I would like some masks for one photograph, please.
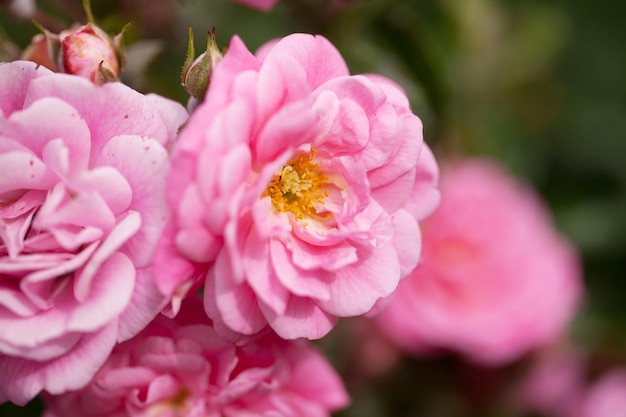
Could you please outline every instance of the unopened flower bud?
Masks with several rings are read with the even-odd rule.
[[[60,35],[61,45],[60,54],[58,58],[58,66],[61,72],[82,76],[99,85],[105,82],[117,80],[121,67],[119,47],[110,36],[92,23],[88,24]]]
[[[49,43],[46,34],[37,34],[32,38],[31,42],[23,51],[21,55],[21,59],[32,61],[39,65],[41,65],[53,71],[57,71],[56,65],[50,56]]]
[[[131,25],[126,25],[118,35],[111,37],[95,24],[89,0],[82,0],[89,23],[66,30],[58,34],[52,33],[38,23],[34,22],[42,33],[33,37],[31,44],[23,51],[22,58],[45,66],[54,71],[80,76],[88,79],[98,85],[111,81],[117,80],[123,66],[122,37],[125,30]]]
[[[186,59],[181,74],[182,85],[189,94],[198,101],[203,101],[211,79],[213,72],[223,55],[217,46],[214,28],[208,35],[207,50],[194,60],[195,54],[193,43],[193,33],[191,27],[189,29],[189,41]]]

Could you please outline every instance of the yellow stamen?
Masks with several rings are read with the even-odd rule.
[[[310,217],[316,214],[315,206],[323,204],[328,193],[322,188],[327,179],[318,169],[318,165],[313,161],[316,153],[313,149],[310,154],[303,154],[292,160],[277,173],[261,197],[269,196],[275,209],[279,212],[292,212],[298,221],[304,221],[305,217]]]

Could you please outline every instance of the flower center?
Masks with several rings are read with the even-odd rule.
[[[303,154],[292,160],[277,173],[261,197],[269,196],[275,209],[279,212],[290,212],[294,214],[297,220],[302,220],[306,217],[311,217],[317,213],[316,206],[322,205],[328,193],[322,188],[327,179],[318,169],[318,165],[313,162],[316,153],[313,149],[310,154]]]

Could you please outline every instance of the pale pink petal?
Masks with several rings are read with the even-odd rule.
[[[392,80],[388,78],[378,74],[363,74],[364,77],[376,84],[383,90],[388,99],[399,107],[405,108],[409,109],[409,101],[405,91],[401,86]]]
[[[3,133],[10,137],[19,138],[20,142],[33,151],[37,157],[41,158],[45,144],[54,139],[62,139],[63,143],[67,148],[71,170],[85,169],[88,163],[91,146],[90,141],[91,133],[81,113],[69,103],[54,97],[45,97],[33,103],[23,111],[13,113],[9,119],[9,124],[3,128]],[[36,119],[38,123],[31,123]]]
[[[330,300],[330,293],[328,287],[329,273],[320,273],[320,271],[308,271],[302,269],[294,263],[290,254],[283,243],[275,240],[270,242],[270,253],[272,264],[278,278],[284,287],[288,289],[293,294],[297,296],[311,298],[321,300]]]
[[[348,394],[345,389],[341,380],[335,371],[329,365],[323,356],[315,350],[309,349],[298,351],[297,361],[292,374],[293,382],[292,389],[298,392],[304,397],[331,410],[337,410],[348,406],[350,399]],[[317,376],[311,379],[311,375]]]
[[[215,303],[219,311],[219,318],[232,329],[240,333],[250,335],[258,332],[267,324],[257,304],[256,296],[247,283],[236,284],[229,275],[231,273],[223,252],[217,259],[214,268],[207,275],[207,282],[205,286],[205,305]],[[215,288],[214,293],[206,290],[208,286]],[[210,303],[206,303],[209,298],[213,299]]]
[[[242,40],[236,34],[231,40],[228,47],[229,54],[225,54],[220,63],[221,70],[217,71],[213,74],[210,87],[207,93],[209,99],[205,99],[205,105],[208,108],[221,108],[229,97],[231,88],[236,77],[240,74],[249,70],[256,71],[260,68],[260,63],[253,54],[249,52]]]
[[[81,333],[69,333],[67,332],[55,338],[39,342],[33,346],[25,346],[13,345],[10,340],[6,340],[0,341],[0,350],[4,354],[17,358],[42,362],[52,360],[69,352],[77,345],[81,337]]]
[[[8,152],[0,155],[0,193],[11,191],[18,189],[39,189],[41,190],[49,188],[59,180],[38,158],[33,155],[22,152]]]
[[[286,69],[296,63],[302,67],[307,75],[305,81],[311,91],[327,81],[334,78],[344,76],[349,74],[348,69],[338,50],[324,37],[305,34],[295,34],[278,41],[264,59],[264,62],[275,60],[284,63]]]
[[[158,112],[167,130],[168,142],[160,142],[160,144],[167,148],[172,145],[174,140],[177,136],[180,129],[189,117],[189,115],[185,108],[171,100],[155,94],[147,94],[146,97],[147,101],[152,104],[153,108]]]
[[[298,239],[293,239],[290,241],[293,258],[293,263],[300,268],[308,270],[317,269],[321,269],[329,271],[335,271],[343,268],[358,261],[357,250],[354,246],[342,241],[340,244],[321,247],[307,243]]]
[[[18,61],[14,63],[0,63],[0,110],[6,118],[15,111],[22,110],[24,106],[25,97],[28,90],[29,83],[35,78],[45,76],[52,74],[50,70],[42,66],[39,66],[33,62],[27,61]]]
[[[0,305],[8,310],[10,315],[16,315],[20,317],[28,317],[38,312],[39,310],[36,306],[32,304],[26,296],[20,292],[16,285],[8,280],[4,280],[0,284]]]
[[[71,352],[54,360],[43,363],[5,356],[0,356],[0,392],[7,398],[15,404],[24,405],[44,389],[52,394],[58,394],[71,390],[79,389],[88,383],[92,376],[105,361],[114,345],[117,331],[117,323],[113,321],[100,330],[93,333],[84,334],[79,343]]]
[[[90,170],[82,172],[72,178],[70,183],[72,189],[78,192],[91,193],[97,193],[106,203],[106,204],[114,214],[119,214],[130,208],[133,199],[138,200],[137,196],[133,195],[133,191],[127,179],[120,170],[110,166],[102,166]]]
[[[421,252],[421,233],[417,222],[413,216],[404,210],[398,210],[393,217],[393,222],[396,232],[394,235],[393,244],[396,250],[400,264],[401,270],[401,278],[404,278],[414,270],[418,263]]]
[[[366,146],[370,135],[370,123],[367,112],[360,103],[354,101],[351,97],[340,99],[334,92],[323,89],[315,99],[313,106],[321,120],[322,130],[315,142],[315,146],[331,156],[338,155],[348,152],[358,152]]]
[[[121,314],[128,304],[135,288],[136,272],[132,262],[124,255],[120,253],[114,253],[104,262],[100,266],[92,281],[88,297],[80,304],[69,312],[66,324],[68,330],[73,331],[89,332],[105,324]]]
[[[269,247],[260,240],[253,227],[245,243],[245,257],[242,261],[245,272],[248,278],[247,282],[258,298],[269,306],[278,314],[284,314],[285,309],[289,298],[289,294],[286,288],[282,286],[276,275],[276,273],[270,259]]]
[[[322,300],[315,302],[330,314],[343,317],[361,315],[367,313],[374,305],[378,299],[383,298],[391,294],[397,287],[400,275],[400,264],[394,246],[388,243],[374,249],[358,247],[359,262],[334,272],[334,278],[329,284],[331,299],[327,301]]]
[[[141,227],[124,245],[123,249],[131,258],[138,267],[144,267],[151,261],[153,245],[149,243],[157,240],[164,226],[168,213],[167,207],[164,205],[165,179],[169,168],[167,151],[156,141],[148,138],[135,136],[117,136],[110,139],[104,147],[101,156],[94,162],[98,165],[114,167],[125,178],[132,189],[132,198],[131,209],[141,213]]]
[[[111,138],[121,133],[149,137],[162,144],[168,144],[170,128],[163,122],[158,111],[147,101],[143,95],[119,83],[107,83],[101,86],[96,86],[84,78],[57,73],[54,77],[42,77],[32,81],[25,102],[25,107],[45,97],[57,97],[74,107],[90,128],[92,143],[92,157],[101,153],[101,148]],[[107,117],[103,118],[101,114],[101,108],[107,108]],[[180,108],[180,104],[170,102],[173,107]]]
[[[272,329],[282,338],[291,340],[301,338],[319,339],[326,335],[335,325],[338,318],[326,312],[310,299],[291,296],[289,300],[284,315],[276,315],[275,312],[263,303],[258,304]]]
[[[152,271],[148,268],[137,269],[131,298],[126,307],[119,316],[118,342],[124,341],[130,338],[147,326],[149,322],[153,319],[164,306],[166,299],[158,290],[156,286]]]
[[[193,264],[188,258],[183,256],[178,249],[175,243],[175,226],[171,220],[166,226],[156,247],[153,262],[154,277],[157,287],[162,294],[167,295],[171,295],[177,287],[196,275]]]
[[[139,213],[133,211],[129,211],[128,215],[124,218],[118,221],[117,225],[100,245],[94,253],[77,278],[74,284],[74,288],[75,294],[78,300],[84,300],[88,295],[91,284],[98,270],[105,261],[109,257],[127,241],[139,228],[141,224],[141,219]]]
[[[368,177],[374,189],[383,186],[387,186],[397,178],[414,171],[417,166],[415,161],[418,161],[423,142],[422,135],[422,123],[418,117],[409,113],[404,115],[399,120],[402,136],[406,138],[396,149],[387,149],[390,153],[386,164],[369,172]],[[382,132],[380,135],[373,135],[373,137],[381,137],[382,140],[388,140]]]
[[[437,186],[439,178],[439,168],[432,152],[428,146],[424,144],[421,149],[420,156],[420,163],[417,168],[414,186],[408,200],[403,208],[408,211],[419,220],[424,219],[432,213],[440,203],[441,196]]]
[[[296,102],[292,104],[283,106],[280,112],[274,115],[266,125],[257,138],[255,152],[258,159],[258,163],[264,164],[273,160],[287,149],[291,148],[294,149],[306,142],[310,142],[317,134],[315,122],[315,115],[305,103]]]
[[[67,256],[67,254],[48,254],[41,256],[33,255],[33,257],[20,256],[15,265],[16,269],[21,271],[28,272],[19,282],[20,289],[29,299],[32,302],[48,314],[52,312],[55,301],[49,298],[56,295],[64,289],[65,285],[69,283],[71,274],[76,271],[84,265],[97,249],[98,242],[85,246],[76,256]]]

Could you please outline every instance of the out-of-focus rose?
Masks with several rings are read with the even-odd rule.
[[[205,308],[221,334],[252,335],[269,326],[284,338],[320,338],[330,331],[338,317],[362,315],[395,290],[399,281],[416,266],[421,248],[418,221],[438,203],[437,167],[431,152],[423,145],[421,121],[410,110],[406,96],[393,82],[378,76],[351,76],[338,51],[324,37],[294,34],[262,49],[257,56],[252,55],[238,37],[233,38],[227,53],[215,70],[204,104],[198,107],[181,134],[174,150],[167,198],[174,212],[161,240],[155,261],[160,289],[177,297],[204,282]]]
[[[145,96],[119,83],[110,83],[99,87],[81,78],[52,72],[27,60],[0,64],[0,402],[9,400],[22,405],[43,389],[55,393],[78,388],[87,383],[107,357],[116,341],[128,339],[141,330],[163,306],[163,299],[154,285],[150,264],[154,248],[167,216],[164,198],[164,184],[169,165],[166,148],[187,116],[183,106],[157,96]]]
[[[513,403],[515,407],[527,412],[537,413],[551,417],[574,417],[586,388],[585,373],[586,359],[584,354],[569,347],[555,346],[542,351],[534,360],[515,393]]]
[[[232,0],[241,4],[260,10],[266,12],[270,11],[278,2],[278,0]]]
[[[245,347],[237,347],[218,336],[204,315],[201,300],[194,297],[185,301],[175,322],[161,315],[135,338],[117,346],[102,368],[84,389],[56,397],[46,396],[48,408],[45,417],[176,416],[230,417],[253,416],[317,417],[329,416],[331,412],[346,406],[349,399],[340,379],[323,357],[303,340],[286,342],[271,333]]]
[[[626,417],[626,369],[621,368],[612,370],[600,377],[600,379],[593,383],[584,397],[578,413],[573,414],[574,417]]]
[[[487,364],[503,363],[514,359],[532,348],[546,344],[562,334],[576,310],[582,292],[579,261],[571,245],[558,235],[551,223],[547,210],[535,194],[517,182],[494,163],[480,160],[466,160],[449,164],[442,174],[441,190],[442,198],[441,205],[423,225],[423,257],[419,267],[403,282],[388,306],[379,318],[383,330],[394,340],[406,349],[419,353],[435,348],[445,348],[458,351],[475,361]]]

